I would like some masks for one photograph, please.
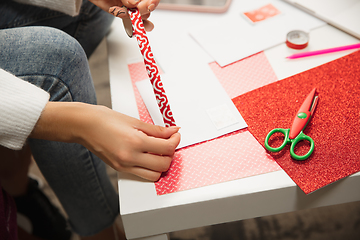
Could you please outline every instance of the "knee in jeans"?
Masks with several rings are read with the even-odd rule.
[[[34,56],[40,60],[34,60],[41,66],[39,72],[45,73],[53,79],[55,78],[62,82],[60,85],[64,85],[71,96],[71,101],[87,102],[88,103],[96,104],[95,92],[86,55],[82,47],[76,39],[64,32],[55,28],[45,27],[35,27],[33,28],[41,33],[38,39],[40,42],[37,47],[40,49],[32,51],[37,52],[38,56]],[[52,101],[62,101],[62,99],[58,97],[53,97]],[[57,93],[51,94],[52,96],[58,96]],[[64,92],[64,87],[60,89]]]
[[[78,41],[74,38],[66,33],[60,30],[54,28],[48,27],[41,27],[42,38],[47,39],[42,43],[38,46],[41,48],[40,55],[42,51],[43,56],[53,64],[57,64],[61,69],[66,70],[66,67],[71,67],[72,64],[87,63],[87,58],[85,53],[82,47]]]
[[[49,27],[22,27],[2,30],[0,36],[1,43],[0,60],[0,67],[25,80],[47,91],[51,94],[51,101],[75,101],[96,104],[96,96],[86,55],[82,47],[76,39],[61,30]]]

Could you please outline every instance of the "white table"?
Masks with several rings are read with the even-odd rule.
[[[118,182],[120,199],[120,211],[127,239],[168,240],[169,232],[216,224],[305,209],[344,203],[360,200],[360,172],[332,184],[306,196],[283,170],[274,172],[218,184],[160,196],[156,195],[154,183],[144,181],[134,176],[120,173]],[[142,58],[135,40],[128,38],[123,29],[121,20],[117,18],[107,39],[109,54],[110,79],[112,103],[113,109],[128,115],[139,118],[127,65],[129,59]],[[279,79],[287,77],[348,54],[349,52],[338,53],[293,61],[286,61],[285,57],[293,53],[284,43],[265,51],[267,57]],[[319,49],[356,43],[360,41],[330,26],[326,25],[310,33],[311,49]],[[155,23],[155,31],[162,32],[167,24],[175,24],[171,21],[156,20],[169,13],[158,10],[151,18]],[[156,33],[152,32],[150,43],[156,39]],[[185,13],[170,13],[176,15]]]

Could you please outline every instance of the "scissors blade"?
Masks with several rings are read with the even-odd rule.
[[[314,112],[315,109],[318,101],[318,96],[315,96],[316,92],[316,88],[314,88],[308,95],[302,104],[295,116],[292,125],[290,129],[289,138],[291,139],[295,139],[298,135],[306,126]]]
[[[318,102],[318,96],[315,96],[313,100],[313,102],[311,106],[310,111],[311,117],[313,115]]]

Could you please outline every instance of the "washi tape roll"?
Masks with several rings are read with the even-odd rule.
[[[143,56],[147,72],[154,91],[155,96],[166,127],[175,126],[175,121],[164,89],[163,84],[161,80],[159,70],[154,59],[151,49],[141,17],[141,15],[138,9],[127,9],[132,23],[133,33],[136,38],[141,52]]]
[[[286,39],[286,44],[289,48],[296,49],[303,49],[307,47],[308,46],[309,38],[308,32],[307,34],[306,32],[299,30],[295,30],[288,33]]]

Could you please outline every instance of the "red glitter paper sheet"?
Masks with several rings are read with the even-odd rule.
[[[267,133],[274,128],[290,128],[295,114],[310,91],[316,86],[319,99],[313,118],[303,132],[315,141],[315,151],[306,161],[298,161],[291,159],[288,145],[281,151],[277,153],[269,153],[301,189],[307,194],[338,180],[360,171],[360,50],[344,57],[283,80],[265,86],[234,98],[233,101],[248,125],[248,129],[263,146]]]

